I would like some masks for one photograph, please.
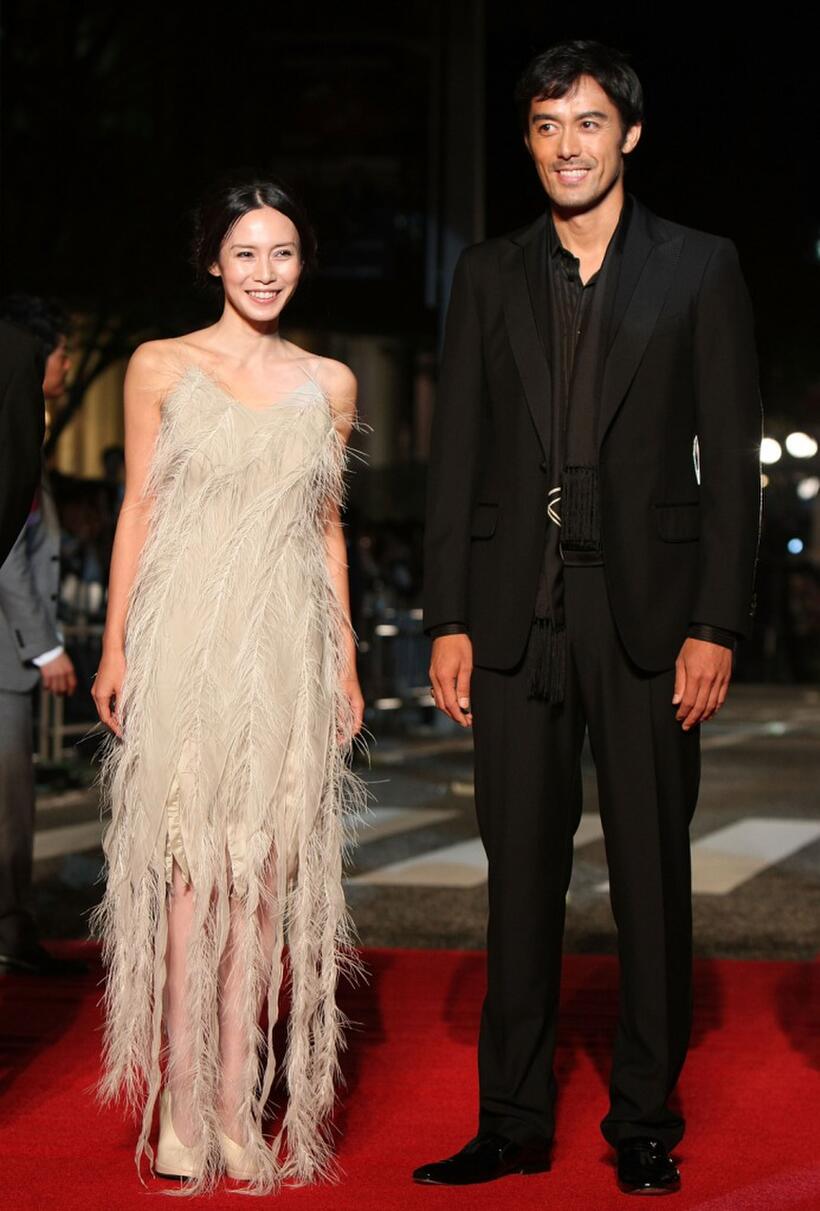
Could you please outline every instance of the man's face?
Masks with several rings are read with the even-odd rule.
[[[61,335],[57,344],[47,358],[43,383],[43,394],[46,401],[57,400],[64,394],[66,387],[66,377],[71,364],[65,335]]]
[[[623,156],[632,151],[640,138],[641,128],[639,123],[623,133],[620,114],[613,101],[592,77],[583,74],[565,96],[546,100],[532,99],[530,106],[529,124],[525,140],[542,184],[554,206],[563,210],[579,212],[591,209],[606,196],[623,173]]]

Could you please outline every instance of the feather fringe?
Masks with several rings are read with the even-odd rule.
[[[88,923],[101,942],[105,967],[103,1069],[96,1091],[101,1104],[122,1100],[141,1123],[135,1158],[141,1181],[143,1156],[154,1170],[154,1152],[148,1140],[164,1067],[172,1063],[161,1047],[167,925],[168,796],[177,781],[178,821],[194,894],[185,997],[193,1044],[193,1112],[199,1128],[196,1177],[171,1194],[191,1195],[212,1189],[225,1168],[220,1143],[219,965],[229,936],[231,900],[241,907],[235,961],[243,981],[234,1011],[252,1044],[243,1076],[240,1116],[259,1172],[242,1192],[268,1194],[287,1180],[300,1184],[336,1176],[330,1125],[347,1023],[335,1000],[339,977],[364,975],[343,891],[343,867],[371,792],[351,767],[355,749],[369,756],[363,730],[354,736],[352,707],[342,687],[347,620],[328,571],[323,535],[329,502],[345,508],[347,456],[365,457],[344,442],[329,401],[315,380],[257,418],[192,365],[167,396],[144,493],[151,501],[151,521],[127,607],[125,680],[118,705],[123,740],[106,731],[98,756],[97,782],[103,808],[112,814],[103,839],[106,888]],[[262,1122],[278,1068],[272,1038],[287,969],[291,1001],[284,1064],[288,1105],[278,1133],[268,1143]],[[260,919],[273,930],[272,958],[262,945]],[[259,1027],[262,1003],[267,1002],[268,1032]]]

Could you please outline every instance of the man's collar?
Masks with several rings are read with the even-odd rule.
[[[632,194],[626,193],[617,224],[610,242],[614,244],[617,252],[621,253],[624,247],[633,205]],[[547,231],[548,251],[550,256],[556,257],[562,254],[573,259],[578,259],[567,249],[562,244],[556,230],[551,207],[547,207]]]

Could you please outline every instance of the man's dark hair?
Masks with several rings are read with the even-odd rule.
[[[531,101],[536,98],[544,100],[563,97],[572,89],[581,76],[587,75],[594,78],[617,108],[621,117],[624,135],[631,126],[643,121],[643,90],[637,75],[622,52],[590,40],[577,40],[558,44],[541,53],[531,60],[518,80],[514,96],[523,132],[528,133]]]
[[[298,233],[301,260],[306,273],[313,271],[316,263],[317,243],[315,234],[302,204],[293,190],[279,178],[246,170],[222,177],[210,188],[195,209],[193,217],[193,233],[190,262],[195,270],[198,283],[207,286],[214,285],[221,288],[221,282],[208,272],[210,267],[217,260],[223,242],[238,220],[248,212],[267,206],[279,211],[291,219]]]
[[[70,332],[70,321],[62,306],[54,299],[35,296],[22,293],[15,293],[6,296],[0,302],[0,318],[30,334],[39,342],[46,358],[52,353],[63,336],[68,336]]]

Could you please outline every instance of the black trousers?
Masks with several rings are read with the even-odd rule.
[[[0,690],[0,953],[9,954],[19,953],[37,941],[37,929],[31,906],[35,801],[32,753],[32,693]]]
[[[600,1126],[609,1143],[647,1134],[672,1147],[684,1134],[684,1120],[666,1105],[684,1062],[690,1034],[692,991],[691,877],[689,827],[696,803],[700,774],[700,727],[684,732],[672,706],[674,669],[655,674],[641,671],[629,660],[614,626],[602,566],[565,567],[565,607],[569,648],[565,702],[558,705],[527,697],[527,652],[510,671],[474,666],[471,684],[477,817],[489,864],[488,980],[479,1037],[480,1130],[495,1130],[522,1142],[553,1138],[556,1083],[553,1068],[566,892],[570,881],[574,836],[582,811],[581,751],[587,727],[595,766],[620,964],[619,1019],[614,1043],[609,1109]]]

